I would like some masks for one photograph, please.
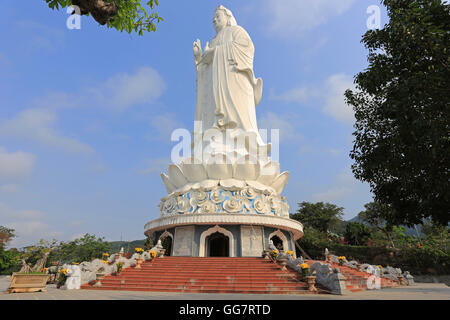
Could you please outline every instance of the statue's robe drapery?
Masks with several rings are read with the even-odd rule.
[[[203,132],[213,127],[221,130],[228,129],[241,129],[247,132],[256,132],[258,145],[264,144],[258,132],[255,107],[260,102],[262,91],[262,79],[255,79],[253,68],[254,47],[251,39],[247,32],[240,26],[227,26],[221,30],[211,42],[210,46],[213,50],[208,57],[203,56],[197,67],[197,94],[196,121],[201,121]]]

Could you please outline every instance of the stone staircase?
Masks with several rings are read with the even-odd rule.
[[[346,287],[348,291],[353,292],[363,291],[368,289],[367,284],[367,280],[371,275],[365,272],[361,271],[345,266],[341,266],[335,263],[332,263],[331,266],[333,269],[338,268],[342,275],[346,276]],[[386,278],[380,277],[380,281],[381,289],[385,288],[389,288],[399,286],[399,283]],[[305,261],[310,265],[317,261],[311,260]],[[330,263],[323,261],[318,261],[323,263]]]
[[[132,267],[124,269],[120,275],[108,275],[101,281],[103,286],[99,287],[88,284],[81,285],[81,289],[102,290],[160,291],[165,292],[214,293],[239,293],[262,294],[302,294],[309,293],[307,284],[297,280],[298,274],[292,270],[281,270],[280,266],[267,259],[259,258],[205,257],[166,257],[144,262],[140,269]],[[318,285],[319,293],[326,293]]]

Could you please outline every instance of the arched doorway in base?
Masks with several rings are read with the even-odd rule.
[[[277,251],[281,251],[284,250],[283,243],[281,239],[277,236],[276,235],[274,236],[269,240],[272,240],[273,245],[279,250]]]
[[[225,235],[219,232],[216,232],[206,237],[206,246],[208,254],[207,256],[212,257],[228,257],[229,255],[229,238]]]
[[[165,231],[159,238],[160,241],[161,239],[161,243],[163,247],[165,250],[165,256],[171,256],[173,244],[173,238],[172,234],[167,231]]]
[[[282,250],[287,251],[289,250],[288,241],[285,235],[279,230],[277,230],[269,235],[269,240],[273,240],[272,241],[274,245],[279,251]]]
[[[200,237],[199,252],[199,257],[206,257],[210,255],[210,248],[208,245],[211,239],[207,238],[215,233],[219,233],[228,238],[228,248],[227,246],[228,253],[227,257],[234,257],[235,241],[232,233],[229,231],[216,225],[216,226],[210,228],[203,232]],[[218,242],[222,240],[216,240]],[[214,236],[213,241],[214,243]],[[215,236],[218,237],[220,236]]]

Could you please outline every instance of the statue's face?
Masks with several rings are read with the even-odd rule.
[[[222,10],[216,10],[215,13],[213,20],[214,29],[218,32],[224,28],[227,24],[228,23],[228,19],[224,11]]]

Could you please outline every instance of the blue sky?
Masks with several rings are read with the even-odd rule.
[[[360,42],[362,34],[367,31],[367,7],[380,4],[378,0],[335,0],[161,1],[157,12],[166,20],[159,24],[157,33],[147,33],[142,37],[119,32],[100,26],[89,17],[81,17],[81,30],[70,30],[65,26],[68,15],[65,11],[51,11],[43,1],[1,1],[0,41],[0,224],[16,229],[18,236],[10,246],[23,246],[37,242],[40,238],[70,240],[87,233],[104,237],[108,240],[131,240],[144,238],[143,227],[145,223],[158,217],[158,203],[166,192],[159,175],[168,168],[171,150],[175,143],[170,141],[170,134],[174,128],[182,127],[192,130],[195,108],[195,72],[191,45],[197,37],[204,43],[213,37],[212,16],[216,5],[223,4],[233,12],[237,22],[247,30],[255,45],[254,73],[264,81],[263,99],[256,109],[259,128],[277,128],[281,130],[280,161],[282,169],[291,172],[290,180],[284,191],[293,213],[301,201],[326,201],[345,207],[345,219],[353,218],[372,197],[368,186],[354,179],[350,168],[352,161],[348,155],[352,147],[353,115],[350,108],[344,104],[343,91],[353,86],[353,76],[367,66],[366,51]],[[381,24],[386,23],[385,9],[381,7]]]

